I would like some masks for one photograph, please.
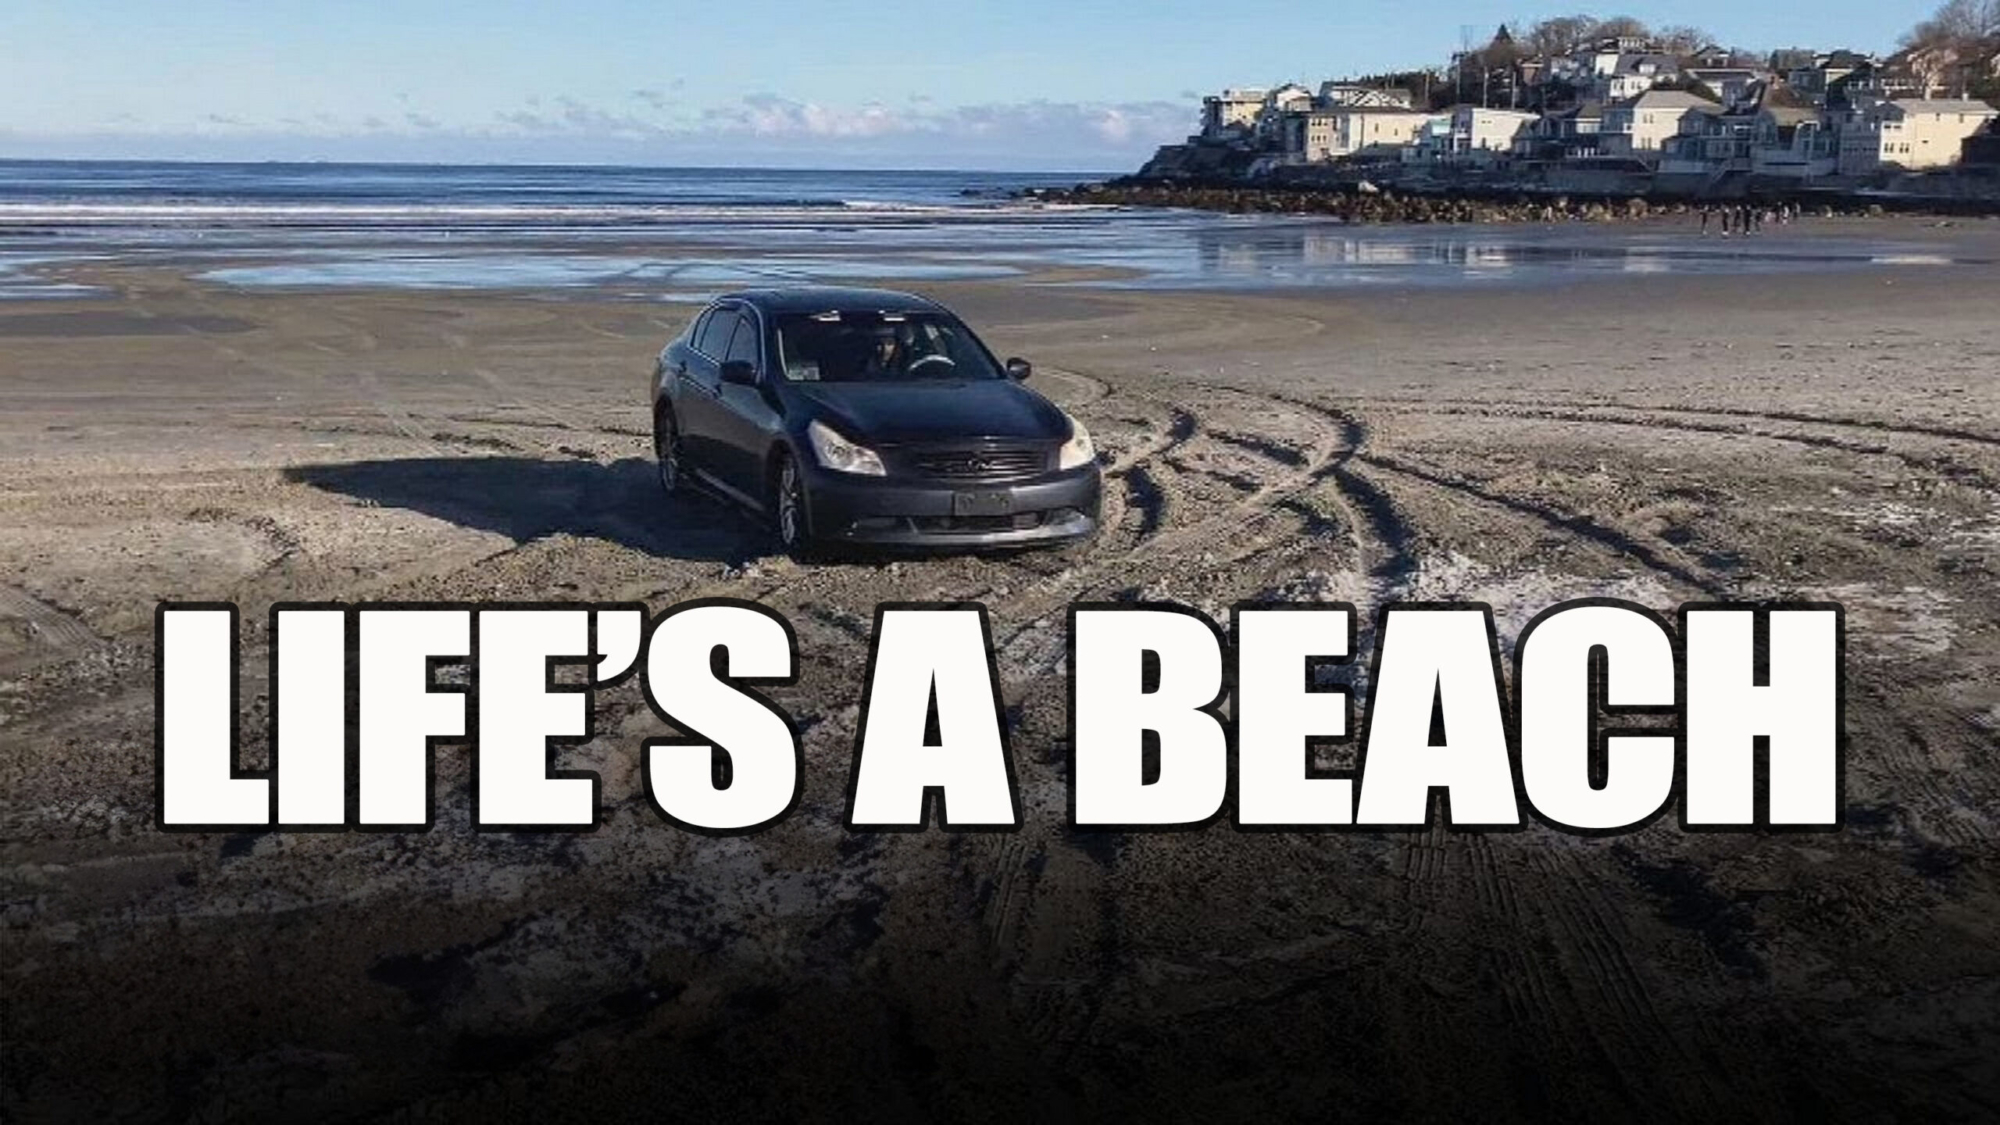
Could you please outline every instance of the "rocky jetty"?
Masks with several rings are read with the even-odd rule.
[[[1368,183],[1338,186],[1233,186],[1228,184],[1151,182],[1135,178],[1063,189],[1035,189],[1025,197],[1051,203],[1194,209],[1214,212],[1319,215],[1356,223],[1433,223],[1480,224],[1637,221],[1694,214],[1709,204],[1687,199],[1586,196],[1528,192],[1440,193],[1431,194],[1380,188]],[[1829,217],[1879,215],[1886,209],[1881,201],[1846,196],[1803,199],[1792,197],[1720,200],[1714,206],[1798,207],[1802,213]],[[1986,207],[1941,205],[1935,202],[1891,202],[1886,210],[1943,214],[1990,213]]]
[[[1607,222],[1688,213],[1689,203],[1654,204],[1638,198],[1617,202],[1572,200],[1566,197],[1526,197],[1498,200],[1416,195],[1377,190],[1299,189],[1122,184],[1115,183],[1030,192],[1030,197],[1046,202],[1193,209],[1218,212],[1322,215],[1356,223],[1529,223],[1572,220]]]

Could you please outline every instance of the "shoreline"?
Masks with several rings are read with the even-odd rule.
[[[1508,222],[1451,221],[1450,216],[1364,222],[1327,215],[1223,214],[1163,207],[1102,207],[1049,225],[955,228],[949,224],[847,232],[815,239],[758,239],[751,230],[727,239],[624,233],[603,237],[384,238],[268,242],[251,236],[169,246],[108,240],[0,258],[0,308],[28,301],[51,312],[136,288],[266,296],[395,293],[446,301],[477,294],[572,300],[609,299],[683,309],[735,288],[816,283],[874,283],[896,288],[950,287],[975,282],[1069,293],[1128,291],[1319,296],[1382,291],[1440,293],[1466,288],[1547,292],[1554,288],[1598,287],[1626,278],[1680,277],[1705,283],[1733,274],[1756,275],[1798,287],[1817,274],[1862,271],[1902,277],[1921,269],[1974,269],[2000,260],[2000,223],[1955,218],[1810,216],[1726,240],[1689,212],[1533,214]],[[971,246],[953,237],[961,228],[979,231]]]
[[[1649,190],[1564,190],[1526,185],[1438,187],[1372,180],[1357,171],[1336,176],[1248,182],[1232,177],[1175,178],[1133,175],[1066,188],[1028,188],[1018,198],[1053,204],[1172,208],[1239,214],[1255,213],[1321,215],[1357,223],[1520,223],[1573,219],[1602,222],[1697,214],[1705,209],[1797,207],[1799,213],[1826,218],[1861,218],[1897,215],[1921,218],[2000,218],[2000,196],[1949,198],[1866,192],[1819,192],[1808,190],[1763,190],[1725,198],[1701,198]]]

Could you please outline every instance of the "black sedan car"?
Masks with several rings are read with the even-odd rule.
[[[652,381],[655,450],[661,484],[671,494],[695,482],[770,518],[784,547],[797,555],[842,543],[979,549],[1070,542],[1096,531],[1102,479],[1087,430],[1043,396],[1022,385],[1032,370],[1025,360],[999,361],[961,320],[931,299],[885,290],[814,287],[736,292],[717,299],[659,354]]]

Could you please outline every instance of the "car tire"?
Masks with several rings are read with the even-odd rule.
[[[810,531],[805,484],[795,459],[788,454],[780,454],[772,475],[771,509],[773,526],[780,548],[797,561],[812,561],[818,553]]]
[[[670,496],[680,493],[685,486],[684,464],[680,437],[673,413],[663,406],[655,412],[653,437],[657,476],[663,492]]]

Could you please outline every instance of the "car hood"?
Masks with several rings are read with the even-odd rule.
[[[828,383],[796,385],[789,389],[812,407],[810,412],[851,439],[863,443],[890,444],[972,438],[1063,440],[1069,436],[1069,424],[1060,410],[1038,394],[1010,380],[918,381],[895,383]]]

